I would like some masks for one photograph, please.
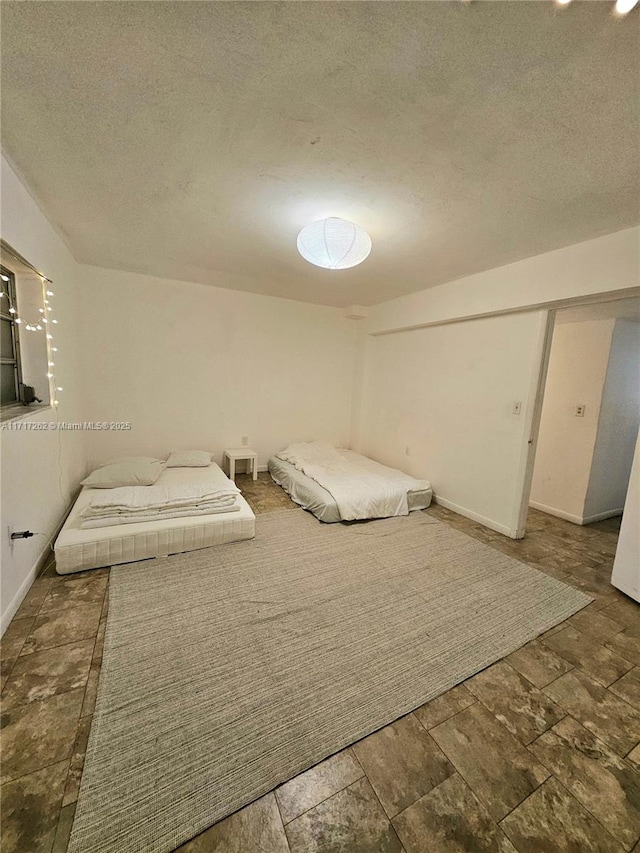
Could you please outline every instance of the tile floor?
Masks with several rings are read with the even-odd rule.
[[[640,850],[640,607],[619,593],[608,583],[620,520],[579,527],[532,510],[526,539],[515,542],[436,505],[426,512],[480,540],[592,594],[594,602],[578,614],[442,696],[311,769],[180,847],[181,853],[442,853],[449,851],[542,853]],[[6,853],[65,853],[71,828],[96,696],[107,611],[108,569],[58,578],[51,563],[36,581],[2,639],[2,850]],[[237,480],[256,513],[287,507],[299,511],[265,473],[255,482],[241,476]]]

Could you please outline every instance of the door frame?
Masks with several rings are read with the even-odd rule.
[[[510,538],[520,539],[524,537],[530,497],[541,416],[556,315],[555,309],[540,312],[538,332],[528,392],[522,443],[518,472],[516,479],[516,490],[513,514],[510,527]]]
[[[549,362],[557,311],[561,310],[640,297],[640,288],[633,287],[624,292],[616,291],[560,302],[554,308],[550,307],[540,312],[540,323],[538,331],[536,354],[534,359],[525,414],[525,421],[514,500],[514,510],[510,527],[510,538],[520,539],[524,537],[530,497]]]

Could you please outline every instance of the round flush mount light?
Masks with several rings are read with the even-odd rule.
[[[639,0],[617,0],[614,9],[615,14],[620,17],[624,16],[630,12],[637,4]]]
[[[336,217],[331,217],[308,224],[298,233],[297,244],[298,251],[309,263],[328,269],[343,269],[355,266],[364,261],[370,253],[372,244],[370,237],[364,229],[352,222]]]

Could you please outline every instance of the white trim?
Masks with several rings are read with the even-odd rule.
[[[35,563],[29,571],[22,584],[5,610],[0,617],[0,636],[4,633],[28,592],[39,573],[42,566],[50,551],[50,541],[48,541],[38,557]]]
[[[621,515],[623,512],[623,507],[587,516],[580,516],[565,512],[564,510],[542,504],[535,501],[530,501],[529,506],[538,510],[581,526]]]
[[[509,535],[513,538],[520,539],[524,537],[529,500],[533,478],[534,464],[542,410],[543,400],[555,321],[555,312],[549,311],[540,313],[534,356],[530,376],[524,415],[525,419],[513,497],[511,523]]]
[[[23,582],[9,604],[0,616],[0,636],[3,635],[28,592],[41,570],[51,551],[51,545],[56,538],[68,516],[75,502],[75,497],[68,506],[63,514],[61,521],[55,527],[53,532],[48,538],[34,564],[27,574]]]
[[[569,513],[557,508],[545,505],[531,500],[529,502],[529,506],[535,509],[571,522],[575,524],[582,525],[582,517]]]
[[[433,502],[438,505],[442,506],[470,519],[480,523],[485,526],[510,538],[514,538],[511,534],[509,527],[494,521],[466,508],[459,505],[439,495],[433,495]]]
[[[588,524],[622,515],[623,514],[624,506],[616,509],[598,513],[583,517],[582,524]]]
[[[50,403],[30,404],[19,403],[5,406],[1,409],[0,419],[2,423],[7,423],[17,421],[22,421],[34,415],[47,410],[53,410],[54,406]]]
[[[429,321],[367,331],[368,335],[375,337],[409,331],[485,318],[539,311],[553,311],[568,308],[574,308],[632,298],[640,296],[640,287],[633,286],[617,290],[605,291],[523,305],[512,306],[507,308],[476,312],[471,314],[451,316]],[[418,291],[406,295],[413,296],[423,291]],[[452,284],[456,282],[449,282],[445,284]]]

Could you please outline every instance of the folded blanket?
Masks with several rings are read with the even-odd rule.
[[[115,525],[130,524],[174,518],[235,512],[239,511],[240,507],[234,500],[232,505],[220,507],[211,507],[204,504],[197,508],[160,510],[133,515],[115,514],[117,515],[86,518],[79,525],[83,529],[106,527]]]
[[[194,509],[205,503],[210,507],[226,507],[232,504],[240,490],[218,470],[205,469],[195,482],[179,483],[163,481],[162,476],[153,486],[142,486],[122,487],[100,491],[92,496],[89,503],[82,512],[82,518],[90,518],[121,513],[128,515],[140,515],[156,510],[187,510]]]
[[[236,499],[236,494],[206,500],[161,506],[152,506],[129,509],[116,506],[107,506],[100,508],[96,507],[91,512],[83,511],[83,517],[96,518],[118,515],[135,518],[139,516],[172,510],[194,510],[211,511],[216,510],[224,511],[226,507],[234,506]]]

